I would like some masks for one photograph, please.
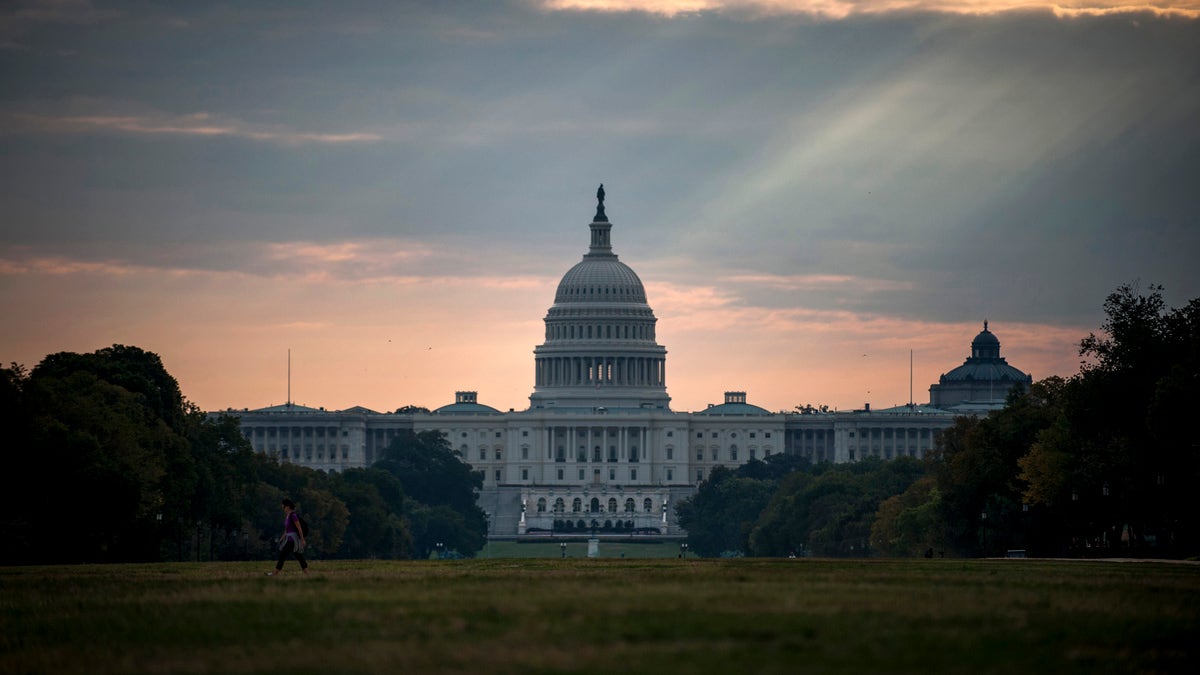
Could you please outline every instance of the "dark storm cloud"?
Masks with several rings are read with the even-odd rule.
[[[597,182],[607,183],[616,250],[645,276],[659,271],[693,281],[727,279],[743,304],[765,307],[797,305],[946,320],[992,314],[1039,321],[1092,324],[1104,294],[1131,278],[1161,282],[1192,298],[1200,289],[1188,252],[1200,249],[1195,177],[1200,174],[1200,33],[1196,22],[1139,15],[1063,20],[1044,15],[973,17],[898,15],[818,22],[808,17],[546,12],[529,3],[297,4],[293,3],[66,5],[54,12],[3,15],[0,102],[0,196],[8,216],[0,242],[84,258],[162,259],[156,248],[193,242],[187,265],[220,269],[255,262],[221,252],[220,244],[355,241],[393,237],[447,250],[474,244],[486,252],[486,265],[462,264],[461,274],[554,273],[580,251]],[[800,277],[822,283],[766,283]]]

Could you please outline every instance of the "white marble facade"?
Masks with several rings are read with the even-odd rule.
[[[336,412],[290,404],[235,412],[255,450],[326,472],[370,465],[399,431],[439,431],[484,480],[479,504],[489,515],[491,537],[521,536],[569,528],[680,535],[672,504],[692,494],[698,484],[718,466],[734,467],[781,452],[800,455],[813,461],[850,462],[868,458],[920,457],[933,448],[937,433],[952,424],[956,412],[923,406],[810,414],[769,411],[749,403],[745,392],[726,392],[724,402],[696,412],[672,412],[667,393],[666,349],[656,342],[655,318],[638,275],[611,251],[611,225],[605,215],[601,187],[587,254],[564,275],[546,317],[544,343],[535,347],[533,390],[527,410],[502,412],[479,402],[477,392],[457,392],[455,401],[429,413],[387,414],[358,407]]]

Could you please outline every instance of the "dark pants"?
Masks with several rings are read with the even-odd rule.
[[[308,565],[302,553],[296,550],[294,541],[289,537],[280,551],[276,567],[277,571],[282,570],[285,561],[289,555],[293,555],[298,560],[302,570],[307,569]]]

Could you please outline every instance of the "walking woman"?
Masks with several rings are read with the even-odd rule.
[[[279,546],[279,554],[275,570],[267,573],[267,576],[275,576],[281,573],[285,562],[289,555],[293,555],[298,561],[303,573],[308,574],[308,565],[303,555],[306,544],[304,534],[300,525],[300,520],[295,511],[295,503],[291,500],[286,498],[280,503],[285,514],[284,523],[284,531]]]

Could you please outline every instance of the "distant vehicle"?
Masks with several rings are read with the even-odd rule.
[[[1026,551],[1023,549],[1011,549],[1006,551],[1006,558],[1026,558]]]

